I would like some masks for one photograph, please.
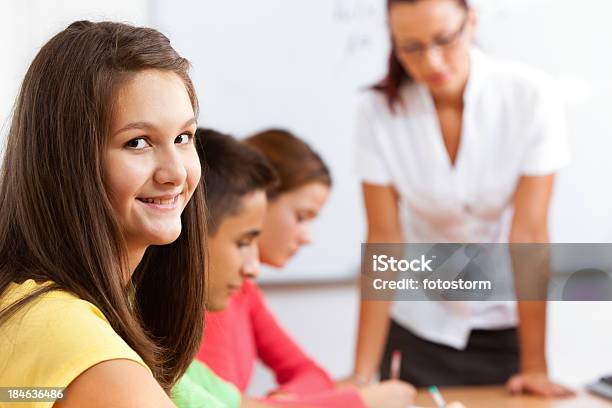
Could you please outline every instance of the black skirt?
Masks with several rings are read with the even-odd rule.
[[[504,384],[510,377],[519,371],[519,348],[517,331],[515,328],[502,330],[472,330],[466,349],[458,350],[448,346],[439,344],[422,339],[392,320],[383,357],[381,364],[381,379],[390,379],[391,354],[396,350],[401,351],[402,355],[400,378],[418,387],[427,387],[432,385],[446,386],[493,385]]]

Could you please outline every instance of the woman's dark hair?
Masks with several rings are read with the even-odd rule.
[[[319,154],[312,149],[309,145],[286,130],[278,129],[268,129],[245,139],[245,143],[259,150],[269,161],[280,177],[279,187],[268,194],[269,199],[274,199],[279,195],[313,182],[319,182],[331,188],[332,182],[331,173]]]
[[[381,92],[386,98],[389,109],[394,113],[396,104],[400,103],[400,91],[402,86],[411,80],[410,76],[402,66],[394,48],[394,43],[391,38],[391,49],[388,64],[388,68],[387,73],[383,80],[374,85],[372,89]],[[416,3],[423,0],[387,0],[387,11],[395,4],[406,3]],[[467,0],[455,0],[468,11],[469,7]]]
[[[241,210],[241,200],[245,195],[257,191],[273,191],[278,184],[278,175],[263,154],[246,144],[239,141],[231,136],[223,134],[211,129],[200,129],[196,130],[196,145],[203,169],[203,176],[200,183],[204,186],[206,200],[209,212],[208,219],[208,232],[210,236],[214,235],[221,224],[224,217],[238,214]]]
[[[200,344],[203,325],[204,302],[205,204],[201,189],[197,189],[182,215],[182,232],[176,241],[168,245],[149,247],[130,280],[126,243],[105,187],[103,160],[110,131],[113,104],[120,88],[141,71],[151,69],[175,73],[183,80],[195,113],[198,107],[195,92],[188,74],[189,63],[172,48],[168,39],[157,30],[110,22],[77,21],[57,34],[41,48],[27,71],[16,102],[0,176],[0,295],[4,293],[11,282],[21,283],[29,279],[53,283],[0,310],[0,325],[27,303],[52,290],[65,290],[99,308],[114,329],[151,369],[155,378],[167,392],[187,368]]]

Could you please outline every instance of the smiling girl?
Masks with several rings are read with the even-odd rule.
[[[174,51],[167,38],[155,30],[108,22],[98,23],[74,22],[44,45],[28,69],[17,100],[0,177],[0,385],[10,387],[57,387],[63,390],[63,400],[50,399],[40,407],[173,407],[167,393],[188,366],[201,338],[204,306],[204,199],[197,187],[200,177],[200,163],[192,140],[196,128],[197,100],[187,72],[188,62]]]

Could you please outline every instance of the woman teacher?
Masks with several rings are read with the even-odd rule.
[[[499,242],[522,243],[548,243],[547,218],[555,173],[569,162],[569,156],[562,107],[551,83],[544,75],[521,65],[497,60],[471,45],[476,23],[475,15],[465,0],[388,0],[388,10],[392,47],[388,76],[364,95],[360,108],[356,145],[357,170],[362,183],[368,222],[367,243]],[[530,392],[546,396],[565,396],[572,392],[549,379],[545,354],[546,302],[370,302],[362,300],[353,381],[359,383],[370,381],[380,366],[382,378],[388,377],[391,356],[394,350],[402,350],[401,378],[417,386],[503,384],[512,392]]]

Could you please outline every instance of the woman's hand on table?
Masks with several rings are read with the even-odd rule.
[[[506,385],[507,390],[512,394],[527,393],[545,397],[550,397],[563,398],[575,396],[575,392],[569,388],[552,381],[546,372],[528,372],[517,374],[510,378]]]

